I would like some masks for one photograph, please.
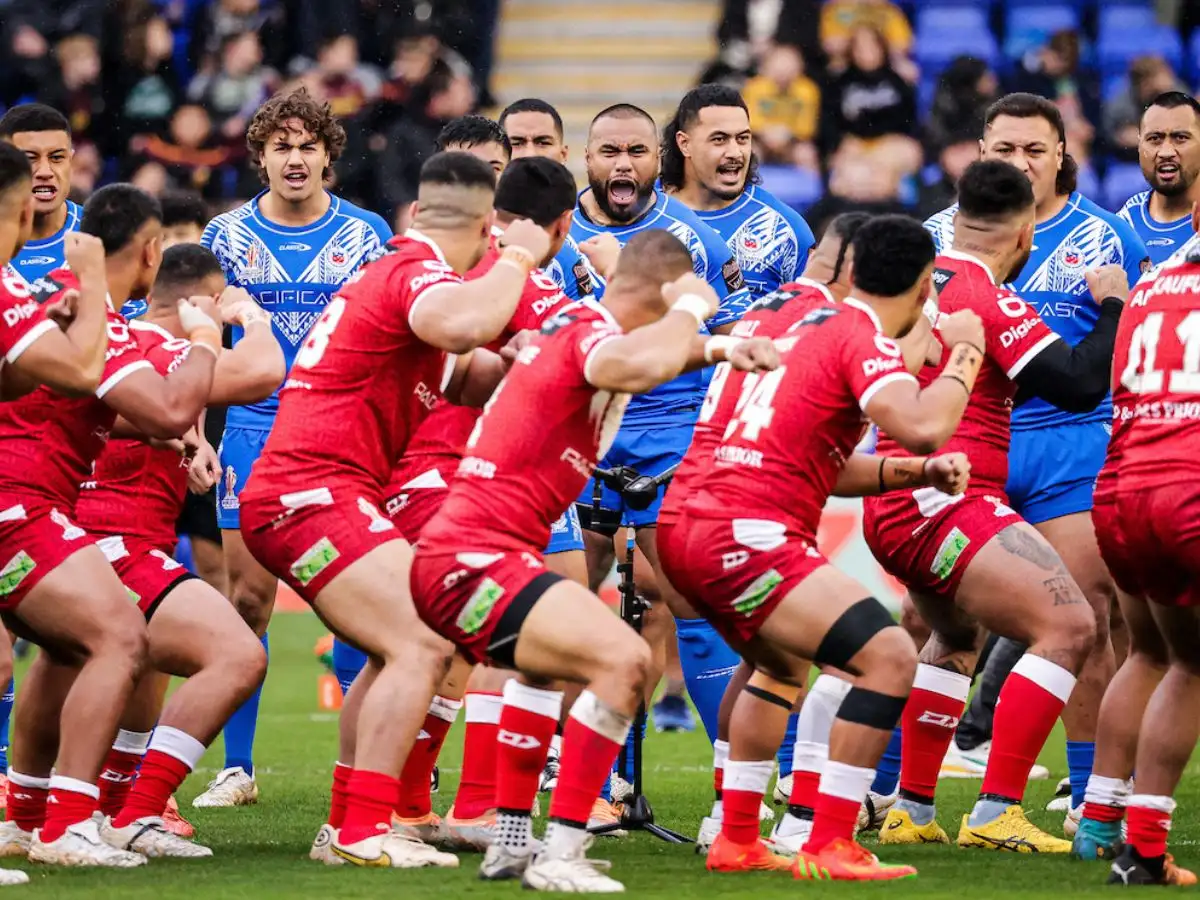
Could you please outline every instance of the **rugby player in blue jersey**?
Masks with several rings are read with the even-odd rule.
[[[330,194],[323,185],[346,142],[346,134],[325,103],[317,102],[303,88],[271,97],[256,113],[248,129],[247,146],[267,188],[250,202],[212,220],[201,241],[219,258],[229,283],[245,288],[269,313],[289,367],[310,328],[342,284],[389,239],[391,231],[382,218]],[[229,408],[220,449],[221,477],[217,486],[218,522],[222,530],[231,601],[264,641],[277,587],[276,579],[256,562],[246,548],[241,534],[238,496],[270,432],[278,407],[277,393],[261,404]],[[230,720],[225,730],[226,764],[208,789],[193,801],[197,807],[224,807],[256,802],[258,791],[251,757],[260,695],[256,693]],[[242,332],[234,328],[235,345]]]

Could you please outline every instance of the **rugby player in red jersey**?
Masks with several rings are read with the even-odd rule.
[[[530,271],[545,253],[548,236],[532,222],[516,221],[504,233],[501,259],[484,277],[465,283],[461,278],[487,252],[496,179],[488,165],[465,153],[440,153],[423,165],[413,230],[390,241],[385,254],[364,268],[332,299],[301,348],[282,391],[279,419],[241,497],[242,535],[256,559],[305,598],[335,635],[371,657],[347,698],[356,720],[355,757],[339,761],[352,769],[343,786],[335,785],[329,823],[321,828],[317,844],[331,843],[333,855],[352,864],[397,867],[457,865],[457,859],[388,829],[399,795],[399,773],[450,657],[451,647],[421,623],[405,590],[410,560],[409,545],[382,511],[392,469],[445,388],[469,400],[479,381],[487,381],[478,396],[487,396],[500,376],[495,355],[475,352],[456,362],[446,354],[464,354],[495,339],[512,318]],[[421,696],[420,709],[401,701]]]
[[[629,394],[648,390],[677,376],[687,366],[701,366],[717,358],[695,328],[716,309],[716,293],[692,273],[692,261],[684,245],[669,232],[651,230],[634,237],[623,249],[602,305],[576,304],[565,308],[517,358],[471,435],[447,500],[423,531],[412,569],[413,596],[422,617],[472,662],[490,661],[526,675],[507,699],[500,730],[526,758],[518,770],[525,776],[500,782],[497,793],[498,831],[480,874],[492,879],[521,877],[530,889],[604,893],[623,889],[585,859],[589,813],[622,744],[645,688],[651,653],[647,645],[584,586],[547,570],[541,557],[553,522],[574,501],[616,432]],[[528,814],[557,722],[561,693],[546,688],[553,678],[587,685],[572,709],[564,731],[560,775],[550,806],[551,825],[543,848],[535,856]],[[754,350],[726,349],[745,365],[754,365]],[[765,365],[774,365],[774,349],[759,341]]]
[[[1196,874],[1176,866],[1165,850],[1177,801],[1172,798],[1200,736],[1200,592],[1200,562],[1195,529],[1197,500],[1197,448],[1200,438],[1200,240],[1194,238],[1134,288],[1119,325],[1112,368],[1113,432],[1106,468],[1110,513],[1097,520],[1098,540],[1106,564],[1126,596],[1122,601],[1135,645],[1165,647],[1158,655],[1169,665],[1156,687],[1147,676],[1114,697],[1123,679],[1114,679],[1101,710],[1108,714],[1115,699],[1138,725],[1135,754],[1131,747],[1119,748],[1128,758],[1123,772],[1111,773],[1108,796],[1101,796],[1095,772],[1089,782],[1080,836],[1089,820],[1119,822],[1123,811],[1127,827],[1124,847],[1111,866],[1110,885],[1197,884]],[[1134,772],[1131,794],[1114,798],[1113,790]],[[1134,735],[1116,735],[1120,743],[1134,744]]]
[[[935,818],[933,796],[941,763],[965,704],[981,638],[980,626],[1030,645],[1001,690],[991,753],[979,800],[958,833],[958,845],[1028,852],[1067,852],[1071,843],[1042,832],[1026,819],[1020,805],[1031,766],[1062,711],[1095,639],[1095,620],[1082,593],[1053,548],[1007,505],[1009,423],[1014,394],[1035,395],[1066,409],[1091,409],[1105,395],[1112,342],[1127,286],[1123,269],[1105,266],[1087,276],[1101,313],[1093,331],[1074,349],[1054,334],[1022,299],[1000,285],[1015,277],[1029,256],[1034,226],[1034,195],[1027,178],[1015,167],[999,160],[972,163],[960,180],[953,247],[937,260],[941,312],[975,311],[985,324],[984,362],[964,419],[947,448],[969,455],[972,481],[965,495],[952,497],[930,488],[888,494],[865,502],[864,535],[879,563],[908,587],[915,608],[934,633],[922,650],[913,690],[902,718],[903,746],[899,800],[883,822],[881,844],[950,842]],[[911,454],[885,423],[880,423],[881,466]],[[935,383],[941,364],[927,366],[920,375],[922,383]]]
[[[85,207],[81,229],[100,238],[106,254],[102,270],[80,269],[84,285],[107,283],[111,304],[107,316],[108,348],[102,382],[93,396],[71,400],[43,387],[0,408],[0,558],[6,559],[1,605],[8,625],[43,648],[21,686],[11,763],[7,837],[26,844],[31,860],[68,865],[135,866],[145,862],[145,856],[114,849],[100,839],[95,819],[99,793],[95,782],[146,654],[146,623],[92,537],[72,520],[81,483],[88,478],[118,416],[149,437],[169,439],[182,435],[196,420],[207,399],[220,343],[214,302],[180,305],[180,313],[194,350],[168,377],[157,374],[115,308],[132,296],[146,296],[160,262],[161,213],[156,200],[130,185],[113,185],[96,192]],[[45,277],[50,282],[75,286],[75,275],[61,270]],[[42,744],[38,737],[58,719],[60,740]],[[59,747],[56,757],[44,747]]]

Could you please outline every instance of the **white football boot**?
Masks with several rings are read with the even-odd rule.
[[[592,842],[589,838],[583,845],[573,852],[552,857],[543,849],[525,870],[522,880],[524,888],[538,891],[576,893],[622,893],[625,889],[623,884],[604,874],[612,866],[608,861],[588,859],[585,854]]]
[[[347,863],[365,867],[418,868],[432,867],[447,868],[457,868],[459,864],[458,856],[443,852],[410,837],[388,830],[349,845],[341,843],[340,838],[333,841],[332,851]]]
[[[166,830],[162,818],[152,816],[138,819],[121,828],[114,826],[110,818],[105,817],[99,827],[100,837],[112,847],[141,854],[148,858],[186,858],[191,859],[211,857],[213,853],[210,848],[178,836]]]
[[[33,832],[23,830],[12,820],[0,822],[0,857],[17,857],[22,858],[27,857],[32,843]]]
[[[197,808],[218,808],[248,805],[256,803],[259,797],[259,790],[255,779],[240,767],[222,769],[209,784],[206,790],[194,799],[192,805]]]
[[[315,837],[309,852],[309,859],[328,865],[344,865],[346,861],[333,852],[332,846],[337,837],[337,831],[329,824],[323,824]]]
[[[39,830],[34,832],[28,857],[30,861],[60,866],[79,867],[133,868],[147,863],[147,857],[139,853],[118,849],[105,842],[100,835],[98,820],[92,819],[70,825],[56,841],[46,843],[41,840]]]

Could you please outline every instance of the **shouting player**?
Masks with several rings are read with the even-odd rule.
[[[323,186],[346,143],[346,133],[325,104],[301,89],[271,98],[256,112],[246,135],[251,158],[267,188],[247,204],[213,219],[201,240],[220,259],[229,283],[247,289],[259,305],[272,314],[272,322],[289,367],[312,326],[338,288],[387,240],[391,231],[381,218],[328,193]],[[279,404],[275,394],[262,403],[229,408],[220,449],[222,476],[217,489],[217,512],[228,571],[230,599],[267,646],[266,633],[277,587],[276,579],[249,555],[240,533],[239,494],[271,430]],[[225,730],[225,765],[210,787],[192,802],[197,807],[226,807],[255,802],[259,794],[251,758],[261,689],[233,716]],[[233,328],[233,341],[240,339],[241,328]]]
[[[18,401],[0,405],[0,503],[5,509],[0,556],[10,559],[4,579],[4,607],[9,625],[42,647],[20,689],[28,701],[17,704],[4,854],[27,849],[31,860],[67,865],[135,866],[146,862],[142,855],[114,849],[101,840],[95,818],[100,794],[95,782],[146,654],[146,623],[92,537],[72,520],[81,484],[87,480],[118,416],[144,435],[161,439],[178,438],[194,424],[208,396],[221,338],[211,298],[180,305],[180,314],[194,350],[169,376],[157,374],[115,307],[130,297],[147,295],[160,261],[161,213],[156,200],[130,185],[113,185],[96,192],[85,207],[81,229],[100,238],[105,258],[68,258],[72,272],[56,271],[38,281],[47,294],[78,283],[84,295],[109,287],[108,348],[102,380],[94,395],[72,399],[42,387]],[[62,739],[43,742],[37,737],[56,728]]]
[[[965,495],[952,496],[926,488],[865,501],[864,537],[880,564],[905,584],[917,611],[934,632],[922,650],[913,691],[904,712],[900,798],[882,826],[881,844],[950,842],[935,820],[933,798],[938,772],[966,700],[980,645],[979,626],[1030,645],[1004,683],[995,715],[993,743],[979,799],[958,833],[958,846],[995,848],[1026,852],[1066,852],[1071,844],[1040,831],[1026,819],[1020,806],[1029,771],[1074,688],[1077,676],[1095,641],[1095,621],[1073,577],[1048,542],[1008,506],[1004,486],[1009,476],[1009,409],[1017,391],[1069,410],[1090,409],[1106,394],[1112,343],[1127,286],[1119,265],[1087,273],[1100,312],[1092,331],[1073,348],[1052,332],[1025,300],[999,285],[1018,279],[1029,258],[1035,234],[1035,194],[1027,177],[1014,166],[995,160],[971,164],[960,180],[952,243],[938,259],[939,308],[949,313],[968,309],[984,320],[984,364],[961,425],[948,447],[970,456],[972,481]],[[883,423],[876,453],[885,461],[910,455]],[[922,383],[932,383],[943,369],[936,363],[921,371]]]
[[[1036,397],[1013,410],[1008,491],[1011,507],[1048,539],[1095,612],[1097,640],[1062,716],[1066,732],[1072,810],[1066,828],[1072,831],[1092,764],[1097,709],[1115,665],[1108,628],[1114,588],[1097,550],[1090,514],[1095,477],[1103,464],[1108,441],[1110,408],[1107,400],[1084,412],[1068,413]],[[1060,110],[1043,97],[1018,93],[1001,98],[987,110],[980,157],[1013,163],[1033,184],[1037,222],[1030,259],[1013,287],[1051,328],[1071,344],[1076,344],[1091,330],[1102,310],[1090,297],[1085,272],[1110,264],[1121,265],[1132,286],[1148,264],[1145,247],[1128,223],[1100,208],[1075,190],[1077,165],[1065,150],[1065,128]],[[926,222],[940,249],[952,246],[954,206]]]
[[[306,599],[336,636],[368,654],[369,659],[345,702],[342,728],[355,734],[352,742],[343,737],[340,762],[328,822],[320,829],[313,855],[364,866],[455,866],[457,859],[393,831],[387,825],[399,799],[399,774],[451,654],[449,646],[421,623],[406,592],[410,547],[381,509],[392,470],[444,388],[476,398],[483,380],[488,394],[499,375],[494,355],[476,352],[451,369],[446,353],[463,354],[494,339],[511,320],[531,269],[549,248],[546,232],[526,220],[514,222],[505,232],[500,260],[486,275],[465,283],[462,278],[487,251],[496,179],[488,165],[465,153],[440,153],[423,165],[413,228],[336,294],[302,346],[281,395],[280,418],[242,496],[243,536],[254,557]]]
[[[1192,238],[1192,207],[1200,197],[1200,104],[1190,95],[1176,90],[1157,95],[1144,112],[1140,123],[1138,151],[1142,172],[1151,189],[1136,194],[1127,201],[1118,215],[1132,226],[1144,243],[1153,264],[1160,264]]]
[[[710,390],[705,412],[725,407],[729,419],[705,475],[684,500],[681,515],[661,538],[662,558],[673,584],[756,669],[731,713],[729,757],[724,767],[722,831],[708,853],[708,868],[720,871],[791,869],[801,879],[876,880],[915,876],[912,867],[885,865],[852,840],[855,823],[881,753],[910,688],[916,660],[912,643],[875,597],[827,563],[815,544],[821,511],[835,487],[855,495],[927,483],[959,491],[967,470],[960,456],[890,470],[863,456],[846,465],[864,430],[864,415],[884,428],[899,430],[907,447],[930,454],[949,439],[962,414],[982,360],[979,319],[969,313],[951,318],[947,326],[952,347],[946,371],[922,391],[908,371],[897,339],[908,335],[923,318],[922,306],[932,290],[934,251],[930,237],[913,220],[889,215],[864,224],[853,239],[852,295],[840,303],[814,303],[784,333],[782,365],[774,373]],[[809,660],[850,672],[856,679],[837,712],[810,837],[791,865],[759,840],[758,811],[791,710],[808,676]]]

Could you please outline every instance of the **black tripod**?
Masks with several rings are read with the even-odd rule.
[[[643,790],[643,744],[647,715],[646,705],[642,702],[639,706],[633,725],[632,753],[628,744],[622,748],[619,758],[620,771],[625,772],[630,763],[633,771],[632,794],[625,799],[620,822],[589,829],[594,835],[603,835],[619,830],[641,830],[669,843],[692,843],[691,839],[655,823],[652,807]],[[647,509],[662,489],[671,479],[677,467],[673,466],[657,476],[643,476],[631,467],[622,466],[609,470],[596,469],[596,486],[593,496],[593,522],[600,521],[601,483],[605,484],[620,493],[626,506],[636,510]],[[620,616],[640,635],[649,603],[637,593],[634,581],[634,545],[631,539],[627,545],[625,560],[616,566],[619,576]]]

